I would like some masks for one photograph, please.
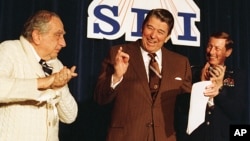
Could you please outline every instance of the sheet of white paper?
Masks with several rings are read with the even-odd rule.
[[[192,87],[190,102],[190,105],[188,119],[187,133],[190,134],[201,124],[204,122],[205,118],[205,113],[206,107],[209,97],[205,97],[203,93],[205,89],[205,87],[211,84],[211,81],[199,81],[201,82],[194,83]]]

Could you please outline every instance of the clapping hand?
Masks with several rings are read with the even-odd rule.
[[[63,87],[65,85],[73,78],[77,76],[77,73],[75,73],[76,66],[71,67],[70,69],[65,66],[58,72],[51,75],[54,76],[54,80],[52,84],[51,83],[51,87],[52,89],[57,88]]]
[[[219,93],[220,88],[223,86],[223,79],[225,74],[226,66],[218,65],[211,66],[207,64],[206,64],[204,68],[203,69],[201,78],[203,79],[201,80],[209,80],[213,83],[212,84],[206,87],[204,93],[204,95],[210,97],[214,97],[218,95]]]

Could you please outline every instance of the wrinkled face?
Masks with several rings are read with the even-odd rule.
[[[145,24],[142,30],[142,45],[144,50],[151,53],[155,52],[161,48],[165,42],[167,42],[170,36],[169,34],[168,36],[169,26],[168,27],[167,23],[163,22],[159,19],[153,16],[149,18],[149,19]]]
[[[66,43],[64,37],[65,32],[64,29],[62,21],[58,18],[56,17],[52,17],[51,21],[48,24],[48,31],[40,34],[39,43],[37,48],[40,56],[42,58],[45,60],[49,60],[57,57],[61,49],[66,46]]]
[[[206,58],[208,62],[212,65],[224,65],[224,63],[227,57],[229,57],[232,51],[232,49],[228,49],[228,51],[225,46],[226,42],[226,39],[222,39],[211,37],[208,43],[206,50]]]

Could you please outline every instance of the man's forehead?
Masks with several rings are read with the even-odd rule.
[[[57,33],[62,33],[60,34],[65,33],[64,27],[62,22],[59,18],[55,17],[53,18],[52,19],[49,24],[51,28],[51,31]]]
[[[211,37],[209,41],[209,44],[213,44],[211,45],[217,46],[224,47],[226,43],[226,39],[218,38]]]
[[[146,25],[152,26],[156,29],[166,31],[168,31],[168,27],[167,23],[166,23],[162,21],[158,18],[154,16],[153,16],[151,17],[150,17],[148,21],[147,20]]]

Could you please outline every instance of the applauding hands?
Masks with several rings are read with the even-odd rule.
[[[78,75],[76,72],[75,74],[76,66],[71,67],[70,69],[65,66],[59,71],[60,72],[54,73],[51,75],[47,77],[42,78],[38,78],[38,89],[55,89],[60,88],[66,85],[70,80]]]

